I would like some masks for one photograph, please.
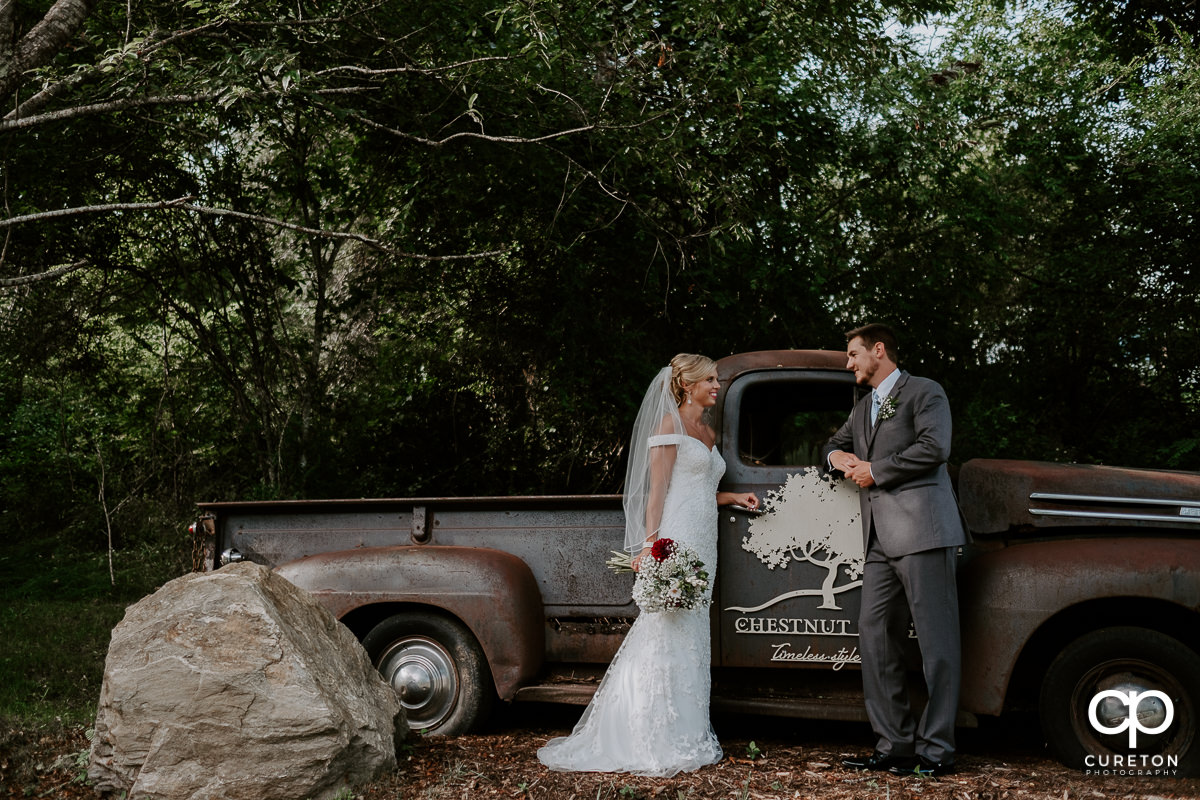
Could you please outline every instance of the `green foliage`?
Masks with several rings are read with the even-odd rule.
[[[64,277],[0,289],[0,517],[17,540],[68,554],[96,572],[77,591],[118,592],[138,583],[121,565],[173,547],[196,499],[619,491],[625,437],[646,380],[676,352],[843,346],[840,330],[879,317],[904,329],[904,366],[944,381],[957,413],[955,456],[1038,457],[1197,470],[1200,389],[1196,236],[1200,73],[1187,19],[1122,17],[1110,25],[1082,5],[904,0],[852,4],[679,0],[625,3],[320,4],[151,3],[99,6],[86,15],[71,41],[0,87],[10,113],[0,122],[4,212],[0,278],[85,263]],[[8,40],[19,41],[46,12],[21,5]],[[937,24],[937,42],[917,40],[918,21]],[[50,590],[21,580],[25,597]]]
[[[1125,61],[1098,28],[1058,7],[1007,9],[983,2],[968,5],[951,21],[924,82],[888,75],[907,102],[895,105],[873,139],[889,155],[862,196],[855,250],[864,256],[858,293],[863,306],[850,307],[847,322],[863,316],[883,315],[920,337],[905,353],[910,368],[943,378],[958,412],[955,458],[997,455],[1163,467],[1162,447],[1155,432],[1189,430],[1195,422],[1195,333],[1188,321],[1198,310],[1193,239],[1178,222],[1195,199],[1194,135],[1194,55],[1186,43],[1159,42],[1151,57]],[[1196,469],[1200,461],[1173,458],[1170,466]]]

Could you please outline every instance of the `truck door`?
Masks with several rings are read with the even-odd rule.
[[[718,577],[714,603],[717,617],[713,655],[715,667],[806,667],[837,670],[858,667],[857,628],[864,557],[857,489],[849,482],[823,479],[819,463],[822,446],[846,419],[857,394],[852,374],[833,370],[773,369],[739,375],[726,388],[720,423],[721,445],[727,468],[720,489],[739,492],[754,491],[763,503],[758,515],[726,506],[720,508]]]

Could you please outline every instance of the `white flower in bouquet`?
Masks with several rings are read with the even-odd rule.
[[[649,557],[642,559],[633,590],[633,599],[643,612],[666,611],[707,607],[711,601],[707,594],[709,586],[709,577],[704,564],[692,550],[676,544],[670,539],[662,538],[655,542]]]

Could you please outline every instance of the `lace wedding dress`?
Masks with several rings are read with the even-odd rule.
[[[614,658],[592,700],[570,736],[553,739],[537,752],[540,760],[553,770],[615,772],[665,777],[718,762],[723,755],[709,718],[711,678],[710,611],[705,608],[639,614]],[[726,467],[715,447],[711,451],[699,440],[680,433],[652,437],[651,446],[676,445],[676,458],[664,505],[660,534],[694,550],[715,579],[717,552],[717,518],[716,489]]]

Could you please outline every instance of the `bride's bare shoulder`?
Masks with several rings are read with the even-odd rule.
[[[665,435],[679,433],[676,427],[676,425],[671,415],[664,415],[656,431],[656,435]]]

